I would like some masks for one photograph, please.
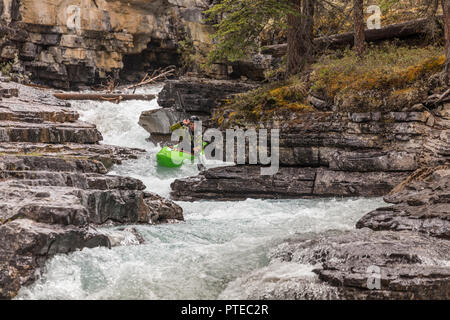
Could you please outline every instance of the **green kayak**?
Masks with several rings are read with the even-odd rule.
[[[193,154],[189,153],[181,152],[176,150],[178,146],[170,147],[166,145],[157,155],[157,161],[159,166],[171,168],[178,168],[182,166],[185,160],[194,161],[195,157]],[[207,144],[205,141],[203,144],[203,149]],[[203,153],[204,155],[204,149]]]

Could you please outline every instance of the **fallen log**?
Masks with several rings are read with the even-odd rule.
[[[111,94],[89,93],[55,93],[54,96],[59,99],[64,100],[84,100],[105,101],[118,102],[122,101],[131,100],[144,100],[149,101],[154,100],[157,96],[150,94]]]
[[[380,29],[365,30],[365,37],[367,42],[373,42],[393,39],[397,38],[401,39],[413,36],[425,35],[429,33],[429,29],[428,26],[430,21],[427,17],[415,20],[396,24],[389,25]],[[329,48],[329,49],[333,49],[350,45],[353,46],[354,42],[354,33],[352,32],[345,33],[329,36],[321,37],[314,39],[314,45],[318,51]],[[269,54],[279,58],[287,53],[287,44],[278,44],[274,45],[266,46],[262,51],[263,54]],[[442,21],[442,16],[436,17],[436,21]]]

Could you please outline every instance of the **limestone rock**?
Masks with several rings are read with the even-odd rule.
[[[185,118],[184,113],[172,109],[162,108],[164,109],[152,110],[143,112],[140,117],[139,123],[145,130],[151,134],[150,139],[156,142],[167,140],[170,138],[171,133],[170,127],[175,123],[181,121]]]
[[[202,12],[208,8],[212,1],[206,0],[192,1],[188,0],[172,1],[145,0],[129,1],[107,1],[103,0],[91,1],[60,1],[45,2],[33,0],[6,1],[7,10],[2,11],[0,18],[3,22],[1,26],[0,56],[5,59],[14,59],[17,54],[24,68],[32,73],[32,77],[55,87],[68,88],[75,88],[94,84],[106,79],[108,75],[117,76],[122,70],[122,78],[137,79],[131,73],[144,73],[153,66],[179,64],[180,58],[177,48],[178,41],[184,41],[186,33],[197,48],[203,48],[199,54],[204,56],[210,42],[211,27],[203,23]]]
[[[392,174],[379,172],[339,172],[314,168],[281,167],[275,176],[261,176],[261,167],[255,166],[236,166],[234,167],[221,167],[208,170],[203,172],[197,177],[176,180],[171,186],[172,190],[171,197],[177,200],[192,201],[201,199],[222,200],[240,200],[250,198],[295,198],[341,196],[381,196],[387,193],[400,182],[407,177],[409,173],[396,173]]]
[[[264,269],[253,272],[237,282],[242,286],[234,289],[245,293],[240,299],[253,299],[257,298],[272,299],[383,299],[438,299],[447,300],[450,295],[450,267],[449,269],[450,242],[413,232],[372,231],[367,229],[316,239],[294,238],[279,246],[272,254],[272,261],[268,269],[274,268],[283,281],[274,281],[274,275],[271,276],[272,282],[263,281],[265,274]],[[313,271],[317,276],[305,271],[305,269]],[[378,287],[377,279],[380,279]]]
[[[37,222],[27,219],[19,219],[0,226],[0,240],[2,244],[0,251],[0,299],[11,299],[16,295],[21,286],[29,284],[36,278],[36,269],[43,266],[43,264],[51,255],[68,253],[85,248],[90,248],[102,246],[109,247],[110,243],[107,237],[92,230],[86,230],[70,226],[61,228],[61,227]]]
[[[196,177],[177,180],[172,185],[172,197],[179,200],[218,199],[273,198],[290,198],[336,196],[384,196],[419,167],[440,165],[448,163],[450,153],[449,144],[450,123],[446,120],[444,106],[441,113],[435,113],[435,126],[429,127],[426,123],[429,116],[426,112],[377,112],[355,113],[319,112],[299,114],[290,119],[272,120],[259,124],[245,123],[240,125],[250,129],[258,126],[267,129],[279,129],[280,170],[274,177],[262,177],[259,166],[245,165],[212,169],[202,173]],[[302,178],[307,171],[310,179]],[[247,161],[250,156],[246,150]]]
[[[152,224],[183,220],[182,209],[174,203],[156,195],[145,192],[145,185],[139,180],[128,177],[106,175],[113,164],[117,164],[124,160],[137,158],[144,151],[98,144],[102,137],[94,125],[79,121],[79,114],[70,108],[69,104],[58,100],[47,92],[22,86],[15,83],[1,83],[6,89],[18,89],[19,97],[4,97],[0,104],[0,240],[2,244],[0,251],[0,299],[11,299],[16,295],[21,286],[29,284],[39,276],[39,270],[47,259],[56,254],[62,254],[85,248],[103,246],[139,244],[143,241],[137,231],[126,228],[110,232],[94,227],[99,225]],[[36,41],[48,43],[54,41],[53,37],[36,37]]]
[[[255,85],[243,82],[219,80],[212,80],[193,78],[185,78],[178,80],[171,80],[166,82],[165,86],[158,96],[158,104],[164,108],[173,108],[177,111],[185,113],[189,115],[208,116],[212,115],[212,110],[217,107],[220,102],[231,95],[244,92],[255,88]]]
[[[396,204],[392,207],[380,208],[367,214],[356,224],[358,228],[367,227],[374,230],[392,230],[396,231],[409,230],[449,240],[450,236],[450,170],[445,167],[416,171],[415,176],[420,178],[418,179],[413,176],[412,181],[407,180],[401,190],[397,190],[385,197],[385,201]]]

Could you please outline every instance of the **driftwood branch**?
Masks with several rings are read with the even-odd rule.
[[[444,93],[440,94],[435,94],[429,97],[428,98],[425,104],[430,107],[431,107],[444,103],[450,102],[450,89],[447,89]]]
[[[396,38],[405,38],[413,36],[424,35],[428,34],[428,25],[430,22],[430,18],[422,18],[416,20],[395,24],[389,25],[380,29],[365,30],[365,37],[367,42],[373,42],[393,39]],[[315,46],[318,51],[328,48],[336,48],[354,44],[354,32],[345,33],[329,36],[316,38],[314,41]],[[285,55],[287,50],[287,44],[279,44],[277,45],[266,46],[262,51],[263,54],[270,54],[277,57]],[[436,21],[442,21],[442,16],[436,17]]]
[[[123,88],[125,90],[135,89],[132,94],[125,94],[120,92],[114,93],[113,91],[117,90],[116,82],[113,78],[109,79],[106,89],[107,89],[107,93],[55,93],[54,96],[59,99],[66,100],[84,100],[103,101],[107,101],[115,103],[120,103],[121,101],[132,100],[144,100],[149,101],[154,100],[157,96],[150,94],[135,94],[136,88],[152,83],[160,79],[165,79],[170,75],[171,75],[175,72],[175,68],[171,66],[164,69],[155,70],[150,76],[148,72],[144,77],[139,83]],[[158,74],[156,73],[161,72]]]
[[[172,67],[169,67],[165,69],[159,75],[155,76],[154,77],[155,71],[152,76],[152,77],[149,78],[148,72],[140,83],[136,84],[126,87],[127,90],[134,89],[142,86],[147,85],[156,81],[162,78],[166,78],[167,76],[172,75],[175,71],[176,70]]]

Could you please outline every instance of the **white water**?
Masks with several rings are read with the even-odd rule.
[[[382,199],[324,199],[319,200],[290,200],[276,201],[250,200],[239,202],[216,202],[178,203],[183,207],[186,223],[156,226],[136,226],[138,231],[146,241],[145,245],[125,246],[110,249],[100,248],[85,250],[67,255],[59,255],[48,261],[43,276],[33,285],[20,291],[18,299],[213,299],[218,297],[231,281],[268,264],[267,254],[275,246],[296,233],[308,234],[312,238],[334,230],[350,230],[362,215],[382,205]],[[151,191],[168,196],[170,191],[170,183],[177,178],[196,175],[198,170],[191,164],[179,170],[157,170],[155,155],[160,148],[146,141],[148,133],[137,124],[141,112],[158,107],[156,102],[127,101],[117,105],[106,102],[76,104],[84,120],[97,124],[104,137],[104,143],[146,149],[147,155],[138,160],[129,161],[115,168],[111,174],[127,175],[141,179]],[[157,93],[161,87],[146,88],[145,93]]]

